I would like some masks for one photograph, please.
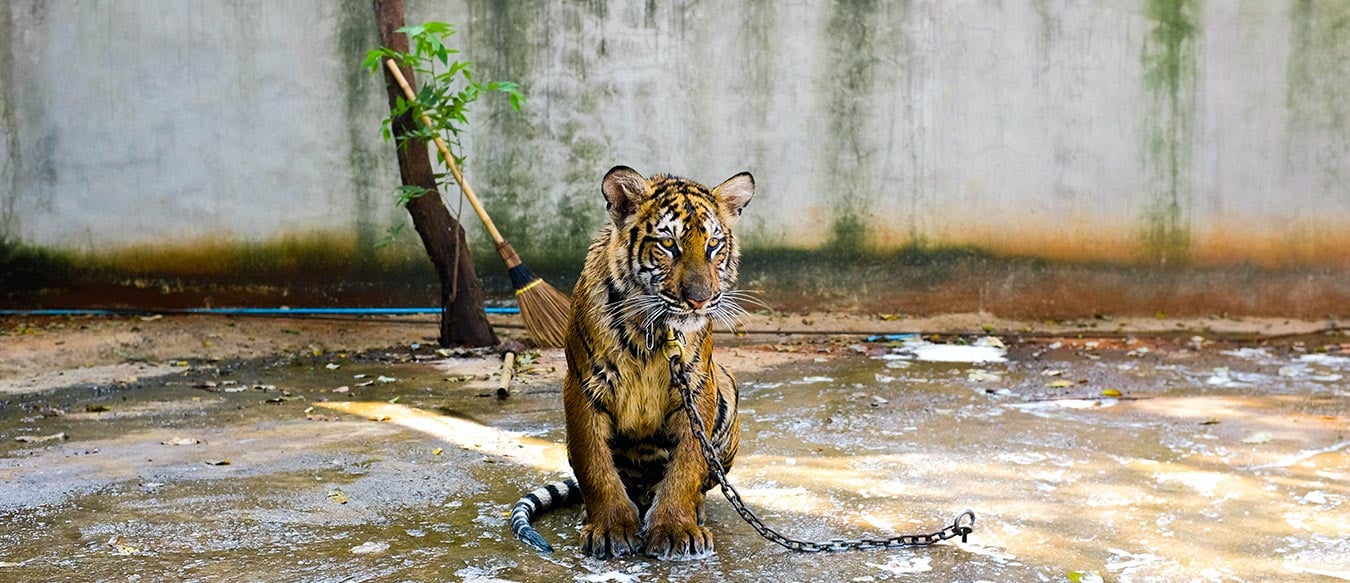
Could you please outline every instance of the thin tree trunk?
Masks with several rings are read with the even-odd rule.
[[[440,279],[442,313],[439,339],[440,345],[493,346],[498,342],[483,309],[483,291],[472,262],[462,226],[450,214],[438,192],[426,142],[410,140],[403,147],[396,146],[402,184],[422,187],[432,192],[412,200],[406,205],[417,231]],[[407,35],[395,32],[405,21],[403,0],[373,0],[381,45],[399,51],[408,52]],[[396,138],[415,128],[417,121],[408,113],[393,120],[392,130]],[[384,71],[391,110],[402,95],[401,90],[388,71],[382,67]],[[402,72],[410,83],[414,82],[413,72],[405,67]]]

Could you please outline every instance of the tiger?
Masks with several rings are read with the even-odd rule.
[[[547,485],[528,493],[513,506],[510,520],[514,535],[543,553],[553,549],[529,522],[545,509],[581,502],[586,507],[580,537],[581,554],[601,559],[641,554],[662,559],[702,558],[713,554],[713,539],[706,525],[705,495],[716,484],[670,377],[670,367],[661,345],[670,333],[683,342],[690,387],[706,433],[724,469],[730,469],[739,445],[738,387],[731,373],[713,361],[713,320],[729,323],[746,312],[737,301],[746,297],[735,289],[740,249],[732,230],[755,192],[754,177],[743,171],[711,189],[689,179],[663,174],[647,179],[630,167],[616,166],[607,173],[601,183],[609,218],[592,243],[572,296],[563,395],[568,459],[575,478]]]

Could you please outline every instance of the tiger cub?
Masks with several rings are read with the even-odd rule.
[[[602,185],[610,220],[592,244],[574,292],[566,355],[568,367],[563,389],[568,457],[576,478],[527,493],[513,508],[512,527],[517,536],[544,552],[553,550],[529,522],[541,510],[582,500],[586,511],[581,537],[581,552],[600,559],[639,553],[666,559],[705,557],[713,552],[713,539],[704,524],[705,492],[715,484],[698,442],[692,435],[680,394],[671,385],[669,365],[661,347],[669,329],[683,340],[691,387],[708,436],[725,468],[730,468],[739,444],[738,391],[732,375],[713,361],[712,319],[727,320],[744,311],[735,303],[739,248],[732,230],[755,191],[752,175],[741,172],[712,189],[679,177],[660,175],[647,179],[631,168],[620,166],[608,171]]]

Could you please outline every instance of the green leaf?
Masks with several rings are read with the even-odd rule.
[[[379,249],[395,242],[403,232],[406,226],[403,222],[399,224],[390,226],[387,231],[385,237],[374,243],[374,248]]]
[[[411,201],[433,192],[430,190],[417,185],[403,185],[397,188],[398,193],[397,200],[398,206],[405,206]]]
[[[374,72],[378,71],[383,60],[383,56],[380,50],[378,49],[368,52],[362,62],[362,67],[370,70]]]
[[[422,27],[425,31],[442,36],[449,36],[454,34],[455,32],[454,26],[446,22],[434,21],[423,23]]]
[[[382,47],[369,51],[363,59],[362,66],[368,69],[373,73],[378,73],[383,67],[385,59],[393,59],[396,63],[403,64],[407,59],[407,55],[387,48]]]

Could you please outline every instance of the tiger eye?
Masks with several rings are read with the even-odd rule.
[[[716,248],[720,246],[722,242],[721,239],[715,238],[709,239],[708,246],[710,248]]]
[[[673,248],[674,244],[673,240],[668,238],[660,239],[660,245],[665,248],[669,249]]]

